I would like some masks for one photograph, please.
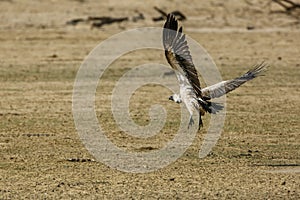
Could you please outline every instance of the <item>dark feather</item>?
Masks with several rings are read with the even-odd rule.
[[[222,96],[227,93],[228,93],[233,90],[234,90],[243,84],[257,77],[258,76],[262,75],[262,71],[263,73],[266,69],[267,65],[263,62],[260,64],[256,65],[250,70],[241,76],[231,80],[224,81],[208,87],[202,89],[203,98],[204,100],[213,98],[217,98]]]
[[[195,91],[196,95],[200,98],[202,97],[200,84],[197,72],[192,60],[187,42],[185,36],[182,32],[182,27],[178,28],[178,23],[173,14],[168,14],[167,19],[164,25],[163,36],[163,44],[164,46],[166,59],[173,69],[183,73],[183,74],[189,81],[189,82]]]

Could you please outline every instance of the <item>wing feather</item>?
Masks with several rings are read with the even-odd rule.
[[[234,90],[243,84],[257,77],[257,76],[261,76],[264,71],[266,70],[267,64],[266,65],[263,61],[261,64],[256,65],[250,70],[241,76],[231,80],[223,81],[208,87],[202,89],[202,94],[205,100],[206,99],[217,98],[222,96],[225,94]]]
[[[192,87],[195,91],[196,95],[200,98],[202,97],[200,83],[198,77],[197,71],[193,63],[192,59],[186,39],[185,34],[182,33],[182,27],[178,28],[178,23],[173,14],[168,14],[166,23],[164,24],[163,37],[163,43],[165,51],[165,55],[168,62],[174,70],[176,70],[180,73],[185,77],[186,77]]]

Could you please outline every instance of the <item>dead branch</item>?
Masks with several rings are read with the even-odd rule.
[[[287,13],[289,13],[296,9],[300,9],[300,4],[292,1],[290,0],[271,0],[274,2],[278,4],[284,8]]]

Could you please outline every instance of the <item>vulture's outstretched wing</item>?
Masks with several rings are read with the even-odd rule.
[[[197,97],[202,97],[200,84],[197,72],[192,60],[185,36],[182,32],[182,27],[178,28],[178,22],[172,14],[168,14],[167,19],[164,25],[163,36],[163,43],[165,51],[165,55],[168,62],[174,70],[178,72],[186,78],[195,91]]]
[[[266,70],[267,65],[265,63],[261,63],[261,64],[256,65],[250,70],[241,76],[231,80],[223,81],[219,83],[207,87],[202,89],[201,91],[204,99],[209,99],[216,98],[220,97],[229,92],[237,88],[246,82],[251,80],[258,76],[262,75],[262,72]]]

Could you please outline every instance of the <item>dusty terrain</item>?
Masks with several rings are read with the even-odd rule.
[[[278,5],[264,1],[248,1],[232,0],[224,2],[220,0],[206,1],[179,1],[175,0],[161,1],[93,1],[87,0],[39,1],[1,0],[0,5],[0,42],[1,46],[0,65],[0,199],[189,199],[300,199],[300,88],[300,28],[298,19],[276,11],[282,10]],[[133,28],[150,26],[159,27],[163,26],[163,21],[153,22],[152,17],[160,16],[153,6],[161,8],[167,12],[179,10],[186,15],[188,20],[181,22],[187,34],[201,44],[209,53],[216,63],[224,79],[235,77],[245,72],[252,65],[265,60],[270,66],[266,75],[248,83],[227,96],[227,108],[224,129],[220,139],[210,155],[203,159],[198,159],[198,151],[207,127],[209,116],[205,116],[204,128],[200,130],[193,144],[177,161],[162,169],[148,173],[128,173],[119,171],[94,160],[82,143],[76,130],[72,114],[72,90],[77,71],[85,57],[99,43],[114,34]],[[141,63],[154,62],[159,58],[164,63],[163,51],[144,51],[127,54],[114,63],[105,74],[103,82],[105,90],[97,90],[95,106],[98,118],[109,138],[121,147],[133,151],[149,151],[161,148],[176,132],[180,122],[180,117],[169,118],[178,115],[180,107],[167,101],[170,91],[161,87],[152,85],[142,88],[132,97],[131,108],[131,115],[137,124],[147,124],[149,120],[148,109],[152,103],[161,104],[169,112],[166,126],[158,135],[147,140],[129,137],[115,125],[110,109],[110,96],[115,83],[127,70]],[[91,29],[89,23],[80,23],[75,26],[65,24],[70,20],[90,16],[130,17],[129,21]],[[130,19],[138,13],[143,13],[146,19],[134,22]],[[149,97],[156,101],[149,101]]]

